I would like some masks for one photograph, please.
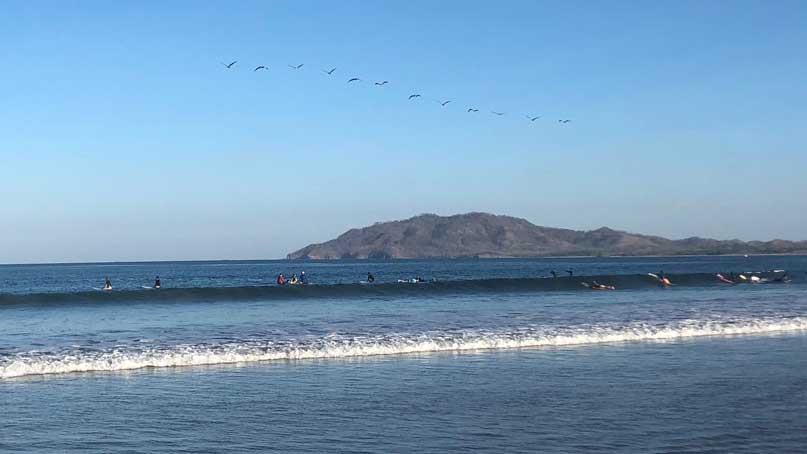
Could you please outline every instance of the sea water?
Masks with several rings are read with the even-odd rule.
[[[807,256],[719,257],[487,260],[291,262],[205,262],[0,266],[0,450],[11,452],[266,452],[438,452],[480,450],[491,452],[709,452],[803,451],[807,446]],[[308,286],[279,288],[273,284],[277,274],[307,273]],[[618,287],[615,291],[590,291],[580,283],[594,281]],[[669,276],[674,285],[663,289],[647,272]],[[737,276],[754,272],[768,283],[751,284]],[[108,275],[113,282],[113,292],[94,291]],[[719,283],[716,273],[734,277],[739,285]],[[792,279],[789,283],[773,282],[783,268]],[[374,285],[359,284],[369,271],[377,277]],[[164,288],[145,290],[158,274]],[[427,281],[419,284],[397,283],[416,276]]]

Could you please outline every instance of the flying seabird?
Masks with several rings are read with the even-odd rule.
[[[558,120],[559,123],[563,123],[563,124],[571,122],[572,121],[568,119],[564,119],[562,120]]]
[[[269,69],[265,66],[261,65],[259,66],[257,66],[254,70],[254,72],[262,69],[264,70],[268,70]]]
[[[541,116],[532,117],[528,115],[526,115],[526,118],[532,122],[536,121],[536,120],[541,118]]]
[[[502,112],[491,111],[491,113],[495,115],[500,116],[504,115],[504,113]]]
[[[228,64],[222,63],[227,69],[231,69],[237,62],[238,61],[234,61]]]
[[[293,65],[288,65],[290,68],[295,69],[299,69],[303,67],[304,65],[305,64],[300,64],[295,66]]]
[[[477,112],[480,110],[473,108],[469,108],[468,107],[467,112]]]
[[[451,102],[451,100],[447,100],[445,101],[440,103],[441,107],[445,107],[447,104]]]
[[[410,100],[414,98],[418,98],[422,96],[419,94],[413,94],[408,97],[409,101]]]
[[[382,86],[388,83],[388,82],[389,81],[385,80],[381,82],[375,82],[375,85],[378,86]]]
[[[356,81],[360,81],[360,79],[356,77],[350,79],[346,82],[349,83]]]
[[[327,71],[324,70],[322,71],[328,75],[332,75],[333,73],[337,68],[335,68],[335,67]]]

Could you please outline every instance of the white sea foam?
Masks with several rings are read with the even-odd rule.
[[[635,323],[619,326],[597,325],[550,329],[537,327],[496,331],[474,330],[374,336],[355,336],[333,335],[320,338],[233,342],[229,343],[169,346],[152,346],[145,348],[141,345],[119,346],[111,350],[92,351],[72,350],[58,353],[26,352],[0,357],[0,380],[23,376],[98,371],[120,371],[154,367],[173,367],[314,359],[347,358],[437,352],[461,352],[479,350],[530,348],[650,341],[670,341],[709,336],[760,335],[782,332],[807,331],[807,317],[785,318],[714,320],[687,320],[661,324]]]

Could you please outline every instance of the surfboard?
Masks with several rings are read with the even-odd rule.
[[[719,273],[715,275],[720,281],[729,284],[735,284],[735,282],[724,277],[722,274]]]
[[[647,273],[647,275],[652,277],[658,280],[661,280],[658,275],[657,275],[653,273]]]
[[[94,290],[99,291],[112,291],[112,288],[99,288],[93,287]]]

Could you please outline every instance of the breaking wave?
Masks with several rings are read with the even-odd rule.
[[[534,348],[586,345],[607,343],[672,341],[709,336],[760,335],[782,332],[807,331],[807,317],[786,318],[687,320],[656,324],[637,322],[619,326],[595,325],[561,328],[530,327],[505,330],[476,330],[436,331],[366,336],[336,334],[327,336],[286,339],[247,339],[218,344],[208,343],[144,347],[140,344],[97,350],[84,349],[76,347],[56,352],[42,352],[36,351],[0,354],[0,380],[24,376],[101,371],[122,371],[146,368],[161,368],[277,361],[369,357],[373,356],[508,349]]]

